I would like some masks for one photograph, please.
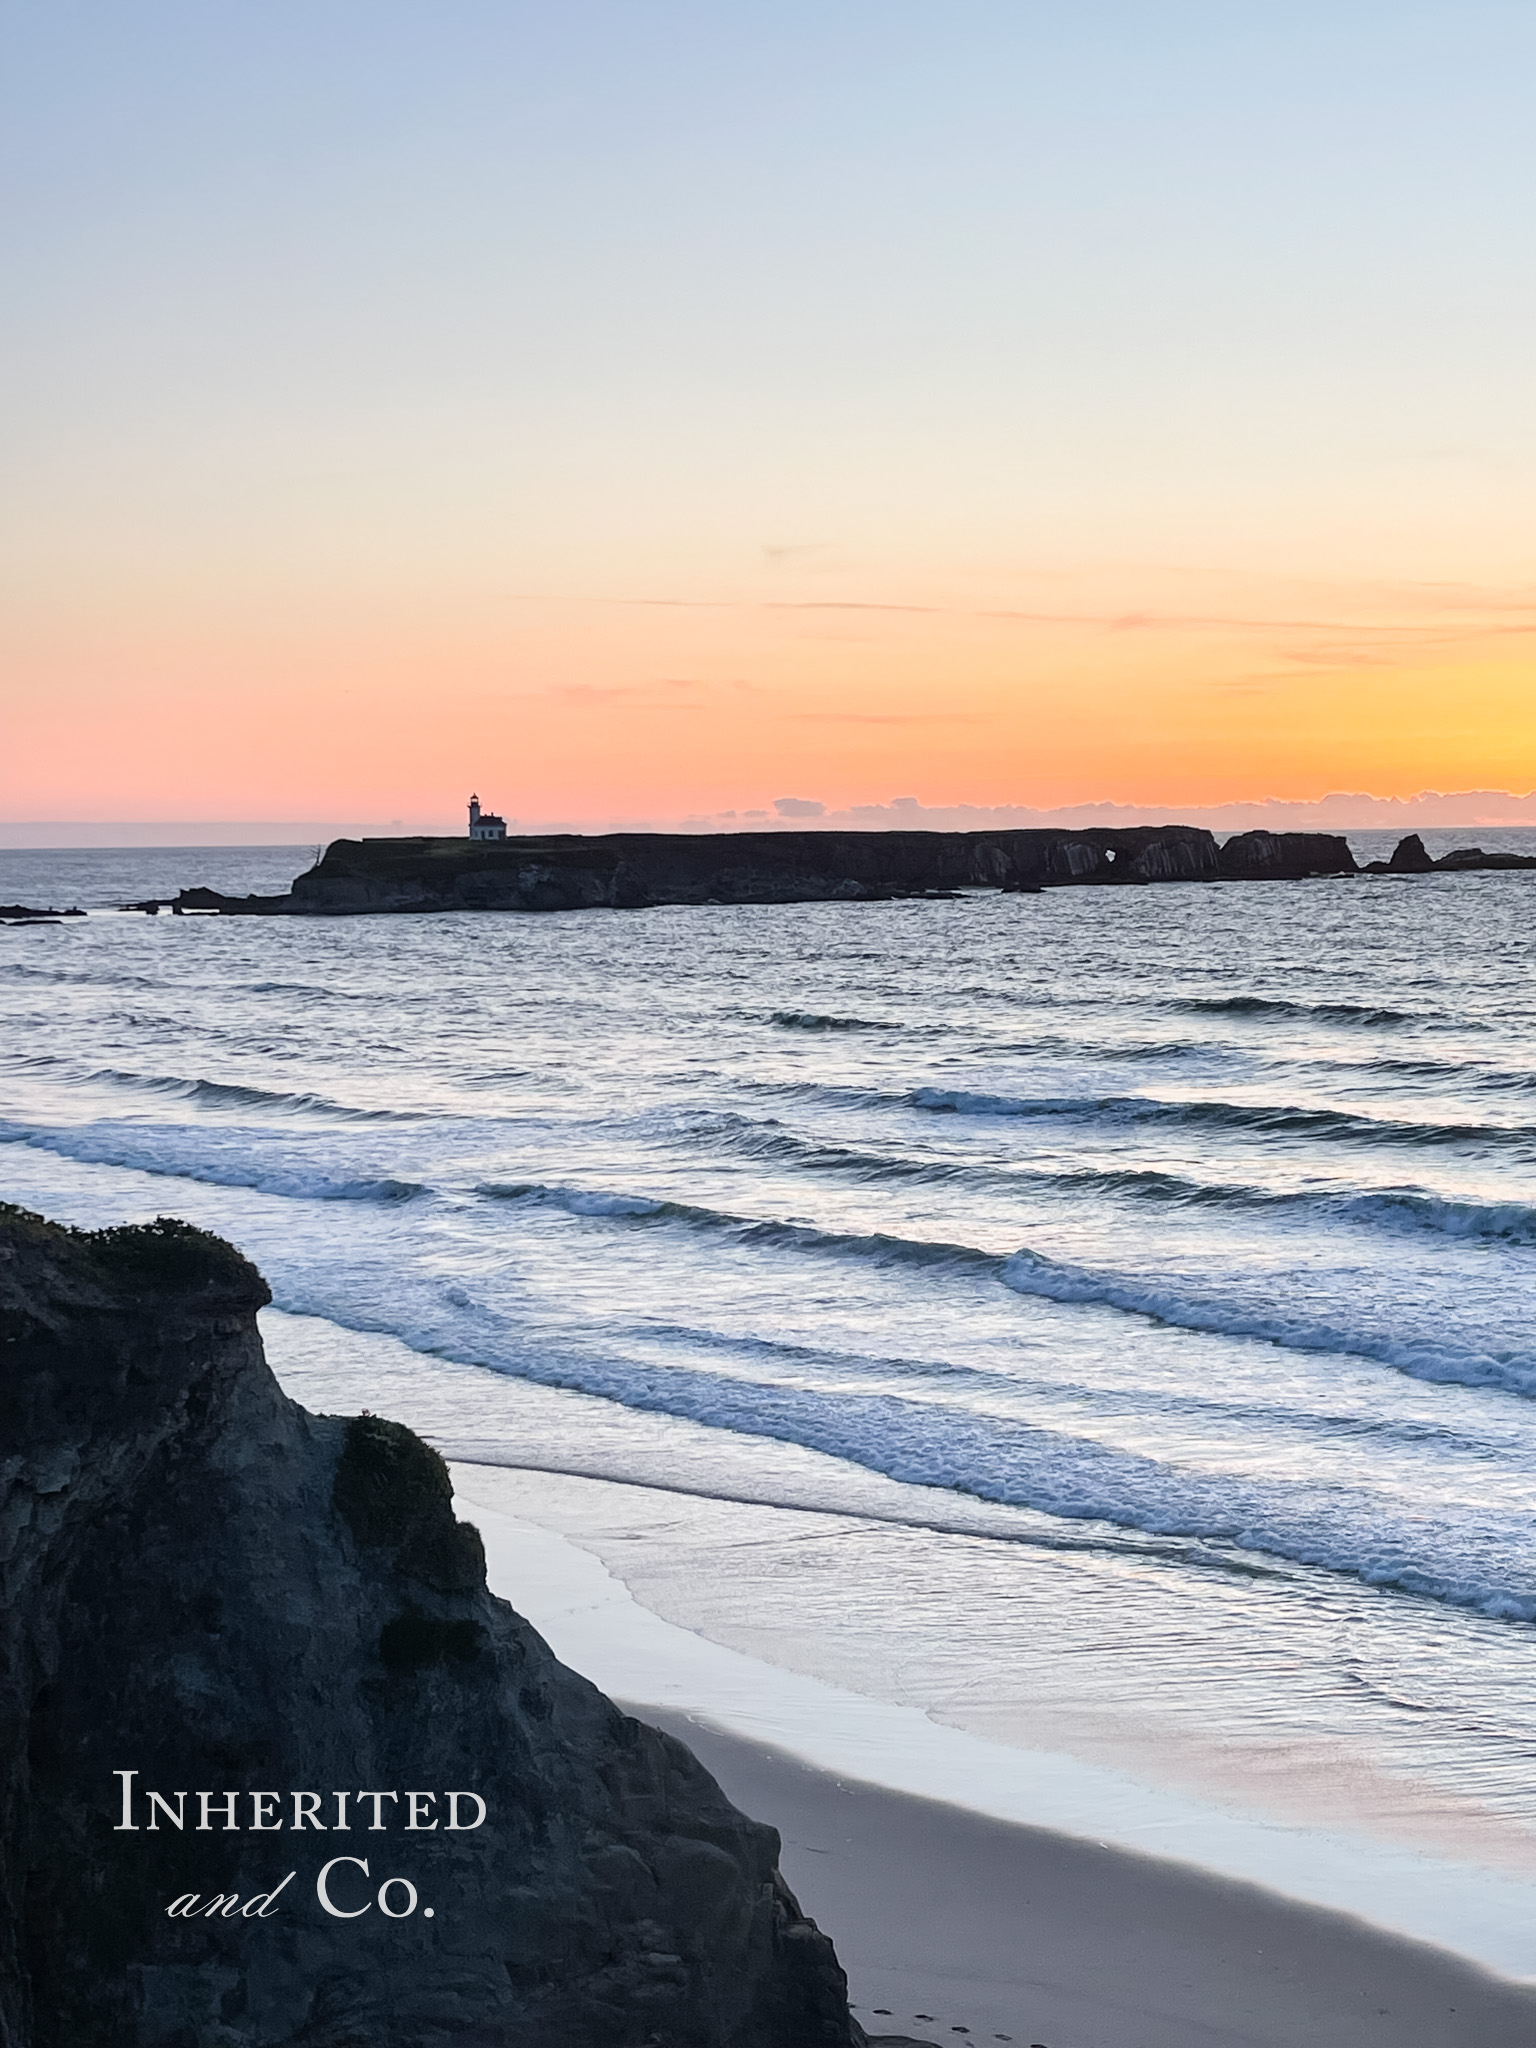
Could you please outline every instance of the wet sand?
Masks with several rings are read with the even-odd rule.
[[[783,1871],[804,1908],[835,1940],[859,2020],[871,2034],[1055,2048],[1532,2048],[1536,2041],[1536,1986],[1509,1984],[1446,1952],[1395,1937],[1359,1921],[1195,1870],[825,1774],[789,1754],[687,1714],[645,1706],[628,1710],[686,1740],[741,1808],[780,1829]]]

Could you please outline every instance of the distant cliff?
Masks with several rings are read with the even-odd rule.
[[[847,2048],[861,2041],[831,1944],[801,1914],[776,1871],[777,1836],[736,1812],[686,1747],[628,1717],[558,1661],[531,1627],[487,1590],[478,1535],[454,1519],[443,1462],[399,1424],[311,1415],[284,1397],[265,1362],[254,1317],[269,1295],[258,1273],[228,1246],[180,1223],[79,1234],[0,1207],[0,2043],[10,2048],[472,2048]]]
[[[1355,871],[1347,842],[1327,835],[1249,833],[1221,848],[1203,827],[1170,826],[1076,832],[1048,829],[988,832],[829,831],[526,837],[486,843],[461,839],[339,840],[283,897],[230,899],[204,889],[183,892],[178,908],[243,914],[320,915],[462,910],[634,909],[663,904],[877,901],[971,888],[1034,890],[1052,887],[1275,878]]]

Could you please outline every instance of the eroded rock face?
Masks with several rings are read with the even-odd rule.
[[[254,1317],[268,1294],[257,1272],[227,1245],[179,1223],[84,1235],[0,1208],[0,2044],[13,2048],[406,2048],[449,2042],[523,2048],[838,2048],[861,2041],[831,1945],[800,1913],[776,1872],[777,1836],[738,1813],[682,1744],[621,1714],[486,1588],[479,1537],[453,1517],[446,1468],[410,1431],[384,1421],[313,1416],[285,1398],[265,1362]],[[418,1910],[388,1919],[377,1892],[392,1877],[415,1886]],[[341,1855],[330,1892],[353,1919],[327,1915],[315,1888],[321,1866]],[[318,1794],[310,1827],[294,1832],[294,1792]]]
[[[1346,839],[1339,835],[1315,833],[1274,833],[1256,830],[1234,835],[1221,847],[1220,866],[1225,879],[1299,879],[1318,875],[1357,873],[1357,865]]]
[[[1434,864],[1420,835],[1414,833],[1401,838],[1391,856],[1388,865],[1392,871],[1424,872],[1429,870]]]

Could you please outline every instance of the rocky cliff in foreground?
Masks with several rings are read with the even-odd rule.
[[[554,835],[478,843],[464,838],[337,840],[285,896],[230,898],[206,889],[184,890],[176,908],[252,915],[324,915],[475,910],[639,909],[665,904],[877,901],[971,888],[1029,891],[1068,886],[1291,878],[1356,870],[1345,840],[1322,834],[1244,834],[1220,850],[1209,830],[1176,825],[1119,829],[960,832],[815,830],[697,834]]]
[[[861,2042],[831,1945],[801,1914],[776,1871],[777,1836],[736,1812],[686,1747],[620,1713],[487,1589],[479,1537],[454,1518],[442,1461],[399,1424],[311,1415],[284,1396],[264,1360],[255,1318],[268,1290],[230,1246],[180,1223],[80,1234],[0,1206],[0,2044],[12,2048],[608,2048],[839,2048]]]

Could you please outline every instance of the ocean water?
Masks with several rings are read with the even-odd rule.
[[[0,900],[95,906],[67,926],[0,930],[0,1193],[85,1225],[170,1212],[244,1246],[272,1283],[268,1348],[289,1386],[310,1404],[399,1414],[459,1461],[514,1470],[528,1517],[589,1547],[655,1613],[728,1647],[1000,1743],[1112,1767],[1165,1791],[1536,1881],[1536,873],[966,896],[955,902],[287,921],[142,918],[106,906],[201,879],[231,890],[281,887],[306,856],[288,849],[0,854]],[[1468,831],[1428,839],[1536,851],[1536,834]],[[1351,834],[1361,858],[1392,843]]]

